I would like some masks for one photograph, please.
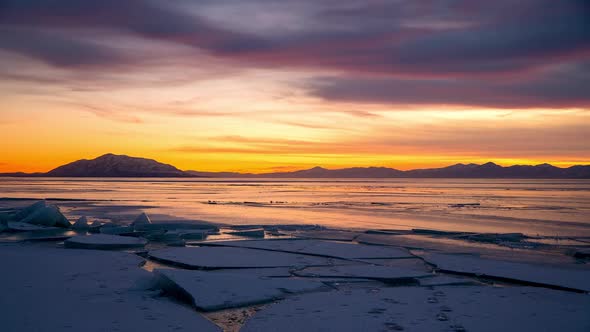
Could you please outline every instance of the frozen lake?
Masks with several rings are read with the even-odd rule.
[[[151,215],[200,220],[236,225],[243,224],[317,224],[330,227],[372,229],[397,229],[426,228],[451,231],[492,232],[520,232],[531,235],[590,236],[590,180],[458,179],[215,179],[209,178],[173,179],[13,178],[0,178],[0,198],[68,199],[56,204],[64,207],[64,212],[71,218],[84,214],[92,217],[90,206],[99,209],[102,217],[115,216],[120,219],[137,212],[128,209],[141,209]]]

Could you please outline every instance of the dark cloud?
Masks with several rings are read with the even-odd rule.
[[[108,70],[145,58],[145,52],[122,53],[117,44],[126,38],[147,39],[190,48],[224,59],[230,59],[243,66],[271,67],[339,72],[341,76],[323,80],[312,87],[312,91],[327,99],[371,102],[475,104],[494,107],[563,106],[588,105],[588,100],[581,91],[580,84],[589,81],[574,70],[561,69],[556,76],[542,74],[549,68],[575,64],[587,74],[588,66],[581,65],[590,55],[590,5],[584,0],[469,1],[465,0],[419,1],[358,0],[322,1],[304,0],[296,4],[305,10],[290,13],[293,3],[267,0],[233,1],[226,0],[194,2],[181,1],[115,0],[88,1],[70,0],[0,0],[0,48],[41,60],[57,67],[77,69],[93,67]],[[296,29],[279,29],[263,34],[237,28],[232,23],[207,18],[205,6],[229,7],[256,6],[262,13],[268,8],[284,8],[284,15],[298,15],[301,23]],[[258,23],[254,18],[244,17],[241,23],[254,28]]]
[[[590,62],[563,64],[534,75],[513,78],[509,77],[503,77],[492,79],[463,79],[447,78],[423,79],[371,78],[333,77],[317,79],[309,84],[311,93],[326,99],[347,102],[375,103],[405,105],[409,104],[452,105],[459,105],[482,106],[496,108],[549,108],[590,107],[590,95],[587,88],[590,84]]]
[[[52,65],[60,67],[74,67],[104,65],[118,65],[131,60],[118,51],[93,42],[68,37],[62,34],[48,32],[40,30],[28,29],[13,29],[0,27],[0,49],[6,50],[28,55]]]

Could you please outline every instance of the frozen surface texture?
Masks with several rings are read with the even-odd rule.
[[[280,251],[292,253],[306,254],[347,259],[382,258],[407,258],[414,257],[406,250],[402,248],[398,248],[382,246],[361,245],[350,243],[305,239],[297,240],[262,240],[240,241],[232,241],[210,242],[206,245],[227,246]]]
[[[205,271],[195,271],[164,269],[154,270],[161,278],[160,285],[165,289],[190,299],[190,301],[196,308],[207,311],[211,311],[268,302],[283,298],[288,294],[325,290],[330,289],[324,283],[314,281],[290,278],[274,278],[264,277],[243,273],[239,270],[232,272],[216,273]]]
[[[245,268],[289,267],[294,266],[312,266],[331,265],[333,261],[327,258],[268,251],[243,248],[229,247],[219,247],[197,247],[175,248],[168,248],[149,252],[150,257],[165,262],[181,266],[186,268],[201,269]]]
[[[309,267],[294,273],[297,275],[303,277],[336,278],[358,278],[375,279],[388,282],[406,282],[413,281],[414,278],[419,278],[432,276],[432,274],[425,271],[420,271],[404,268],[388,266],[364,265],[344,265],[342,266],[320,267]]]
[[[93,234],[95,235],[77,236],[68,239],[64,243],[67,248],[94,249],[103,249],[107,250],[112,249],[135,248],[142,248],[147,242],[145,239],[132,237],[102,234]]]
[[[457,254],[424,253],[422,256],[428,262],[435,265],[442,270],[470,274],[487,277],[502,278],[529,283],[585,291],[590,293],[590,267],[582,265],[580,266],[559,266],[510,262],[481,258],[475,255]]]
[[[162,298],[156,298],[154,293],[145,290],[147,282],[151,279],[151,274],[137,267],[142,260],[136,256],[124,253],[99,251],[56,249],[0,245],[0,257],[2,257],[2,273],[0,273],[0,308],[2,308],[1,331],[6,332],[71,331],[100,332],[107,331],[140,331],[144,332],[177,331],[220,331],[220,329],[196,312]]]
[[[470,286],[464,287],[449,287],[430,288],[402,287],[345,291],[309,294],[292,297],[259,312],[247,322],[241,331],[247,332],[256,331],[304,331],[308,332],[323,331],[477,331],[487,332],[506,331],[510,332],[535,331],[590,331],[590,316],[587,311],[590,306],[590,298],[586,295],[537,288],[519,287],[501,288]]]

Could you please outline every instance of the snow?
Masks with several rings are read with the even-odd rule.
[[[459,254],[424,253],[420,255],[428,262],[435,265],[441,270],[448,271],[471,274],[486,277],[501,278],[541,285],[565,288],[590,292],[590,268],[586,266],[557,266],[545,264],[534,264],[503,261],[483,258],[473,255]]]
[[[381,246],[360,245],[351,243],[337,242],[318,240],[296,239],[288,240],[259,240],[237,241],[229,241],[209,242],[203,245],[238,247],[269,250],[293,253],[314,255],[339,258],[348,259],[379,258],[406,258],[413,257],[407,250],[400,248]]]
[[[325,290],[331,289],[321,282],[289,278],[275,278],[261,277],[249,274],[242,274],[240,269],[236,272],[215,273],[203,271],[194,271],[167,269],[159,269],[154,271],[161,276],[160,285],[169,292],[179,294],[190,299],[191,303],[198,309],[206,311],[212,311],[249,305],[264,303],[283,298],[288,294]]]
[[[220,331],[219,328],[194,311],[165,299],[156,297],[154,292],[145,290],[147,283],[152,277],[151,273],[137,267],[143,261],[137,256],[124,253],[86,250],[42,248],[0,245],[0,257],[2,257],[2,272],[0,276],[0,307],[2,311],[1,330],[6,332],[69,331],[101,332],[106,331],[132,331],[153,332],[177,330]]]
[[[68,248],[97,249],[108,250],[112,249],[135,248],[143,247],[148,242],[144,239],[140,238],[120,236],[116,235],[98,234],[94,234],[92,235],[86,235],[72,237],[64,242],[65,246]]]
[[[284,267],[299,266],[306,266],[331,265],[332,261],[326,258],[267,251],[243,248],[227,247],[186,247],[184,248],[167,248],[148,252],[149,256],[157,260],[187,268],[198,269],[246,268]]]
[[[411,287],[402,287],[352,290],[327,293],[314,293],[292,297],[264,309],[252,317],[240,331],[279,331],[283,332],[296,331],[389,331],[396,330],[419,331],[510,331],[590,331],[590,316],[586,313],[590,305],[590,297],[584,295],[538,288],[520,287],[499,288],[472,286],[448,286],[435,288]]]
[[[342,266],[318,267],[309,267],[299,271],[295,271],[294,274],[298,276],[305,277],[336,278],[354,278],[373,279],[388,282],[415,282],[414,278],[419,278],[432,276],[431,273],[402,268],[387,266],[365,265],[346,265]]]

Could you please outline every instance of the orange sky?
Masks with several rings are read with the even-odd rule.
[[[536,1],[472,1],[469,6],[429,7],[410,1],[393,2],[344,0],[337,2],[299,1],[295,2],[237,1],[171,2],[133,1],[122,5],[111,1],[46,3],[34,0],[25,2],[15,1],[4,7],[0,27],[0,172],[43,172],[71,161],[112,153],[151,158],[188,170],[262,172],[316,167],[383,166],[406,169],[492,161],[504,165],[549,163],[559,166],[590,163],[590,98],[587,89],[589,69],[587,35],[582,32],[588,21],[576,2],[560,4],[559,10]],[[136,13],[131,21],[124,11]]]

